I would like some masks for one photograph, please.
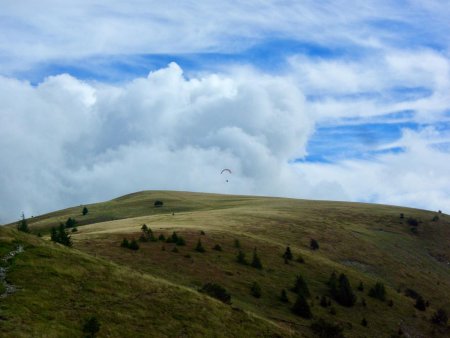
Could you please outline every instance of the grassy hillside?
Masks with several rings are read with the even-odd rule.
[[[266,321],[267,333],[274,324],[294,334],[313,336],[309,326],[316,318],[322,318],[331,323],[338,323],[344,330],[345,337],[388,337],[399,332],[421,336],[441,336],[449,334],[445,328],[433,326],[429,319],[438,307],[450,311],[450,246],[450,217],[441,213],[397,207],[356,203],[333,202],[175,192],[149,191],[129,195],[107,202],[88,205],[89,213],[82,217],[81,206],[30,219],[29,223],[34,232],[47,233],[50,228],[71,217],[78,221],[78,232],[72,234],[75,249],[63,249],[90,259],[94,259],[139,276],[167,281],[183,290],[195,290],[208,282],[219,283],[231,293],[233,306]],[[333,271],[346,274],[357,297],[354,307],[343,307],[333,299],[328,307],[320,307],[320,297],[329,295],[329,287],[325,284]],[[290,290],[298,273],[303,276],[311,292],[308,302],[315,319],[307,320],[294,315],[290,309],[297,296]],[[167,238],[175,231],[186,240],[186,246],[179,246],[161,241],[139,243],[141,249],[134,251],[119,246],[123,239],[139,238],[142,224],[147,225],[157,237],[162,234]],[[251,260],[255,247],[264,268],[260,270],[237,262],[236,257],[239,249]],[[425,312],[414,308],[415,300],[405,295],[406,289],[412,289],[422,295],[430,304]],[[384,284],[387,294],[384,302],[368,296],[368,290],[378,281]],[[305,262],[289,261],[287,265],[281,255],[289,245],[296,259],[301,257]],[[256,298],[250,294],[250,286],[254,281],[261,285],[262,297]],[[279,296],[282,289],[286,289],[290,303],[281,303]],[[320,250],[311,250],[309,246],[312,238],[318,241]],[[200,238],[206,252],[200,253],[194,250]],[[153,207],[156,200],[165,202],[162,208]],[[356,291],[360,281],[365,285],[364,291]],[[219,243],[223,251],[211,249]],[[363,318],[367,320],[368,326],[360,325]],[[237,239],[240,243],[240,249],[235,244]]]
[[[250,335],[272,337],[291,333],[266,321],[238,310],[197,292],[108,261],[40,239],[35,236],[23,234],[11,229],[0,228],[0,246],[3,254],[21,243],[24,247],[24,252],[16,256],[10,265],[8,273],[8,280],[19,288],[17,292],[0,301],[0,337],[83,337],[82,328],[87,317],[96,316],[101,325],[99,337],[161,337],[215,336],[217,332],[221,332],[220,336],[232,337]]]

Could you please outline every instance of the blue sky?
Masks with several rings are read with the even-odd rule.
[[[145,189],[171,189],[362,201],[444,210],[450,203],[450,118],[450,6],[444,1],[363,1],[350,5],[344,1],[254,1],[244,2],[186,1],[180,2],[79,0],[60,3],[44,0],[3,3],[0,17],[0,152],[2,163],[0,197],[7,202],[0,206],[0,221],[15,219],[24,211],[29,215]],[[225,185],[217,175],[219,167],[233,167],[234,178]],[[32,166],[19,166],[24,161],[32,161]]]

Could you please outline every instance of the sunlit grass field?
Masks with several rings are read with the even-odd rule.
[[[30,242],[33,246],[16,259],[10,277],[18,286],[27,279],[39,293],[55,291],[50,285],[62,285],[59,295],[70,295],[68,303],[59,303],[60,312],[53,318],[45,318],[44,313],[51,317],[49,310],[57,300],[51,297],[45,300],[21,290],[8,298],[2,308],[9,320],[0,322],[12,332],[21,332],[15,321],[31,303],[39,314],[29,313],[28,319],[35,331],[24,332],[23,337],[33,333],[40,336],[39,326],[50,320],[54,325],[54,336],[60,330],[70,336],[79,331],[85,316],[97,312],[103,323],[99,336],[120,336],[119,324],[108,324],[123,315],[124,331],[144,336],[147,317],[157,317],[148,336],[233,336],[282,335],[314,336],[309,326],[317,317],[341,325],[346,337],[388,337],[399,333],[438,337],[447,334],[441,327],[437,332],[429,320],[437,308],[450,309],[450,217],[441,213],[407,208],[369,204],[302,200],[248,196],[234,196],[183,192],[147,191],[121,197],[111,201],[85,206],[90,210],[84,217],[80,206],[28,219],[33,233],[43,233],[43,239],[8,231],[7,235]],[[333,301],[331,307],[320,307],[320,297],[328,294],[327,280],[333,271],[347,274],[358,300],[352,308],[344,307]],[[298,274],[303,276],[311,292],[309,302],[314,320],[301,319],[290,311],[296,296],[290,291]],[[187,241],[185,247],[161,241],[139,242],[140,250],[134,251],[119,246],[123,239],[139,239],[143,223],[147,225],[157,238],[161,233],[167,237],[175,231]],[[78,232],[72,233],[73,249],[48,242],[49,228],[65,221],[70,216],[78,221]],[[219,283],[232,294],[232,305],[224,305],[195,291],[208,282]],[[263,266],[261,270],[236,262],[237,251],[242,250],[250,262],[255,248]],[[420,293],[430,304],[426,311],[418,311],[414,306],[415,301],[403,293],[408,287]],[[161,308],[144,305],[151,300],[136,296],[162,286],[166,287],[160,294]],[[368,289],[379,280],[386,286],[387,300],[383,302],[368,296]],[[250,294],[250,286],[254,281],[261,285],[262,297],[256,298]],[[296,258],[287,265],[282,257],[288,245]],[[282,289],[286,289],[290,303],[282,303],[279,298]],[[200,239],[206,251],[202,254],[194,250]],[[317,240],[320,247],[317,251],[310,248],[310,239]],[[420,225],[413,227],[408,224],[408,218],[418,219]],[[364,291],[356,290],[360,281],[365,285]],[[165,204],[161,207],[153,206],[158,199]],[[177,317],[185,310],[190,312],[186,317]],[[223,251],[212,250],[218,243]],[[367,320],[367,327],[360,325],[363,318]],[[80,287],[87,282],[93,289]],[[180,333],[184,325],[187,333]],[[300,256],[305,262],[296,262]]]

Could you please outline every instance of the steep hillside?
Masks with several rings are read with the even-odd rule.
[[[315,201],[275,198],[158,191],[149,191],[128,195],[108,202],[87,205],[89,212],[83,217],[82,206],[68,209],[30,219],[29,223],[34,233],[41,232],[46,240],[49,229],[70,217],[78,221],[78,232],[71,233],[75,248],[63,252],[84,252],[106,264],[149,278],[159,278],[193,293],[207,282],[222,284],[231,294],[233,307],[255,315],[286,330],[282,335],[292,332],[302,335],[313,336],[309,325],[319,318],[340,325],[346,337],[387,337],[400,333],[425,337],[448,335],[447,329],[430,323],[430,318],[439,307],[450,311],[450,246],[450,217],[441,213],[399,207],[354,203]],[[332,296],[327,282],[333,272],[346,274],[357,299],[352,307],[341,306]],[[307,284],[311,295],[307,300],[315,319],[304,319],[290,311],[297,296],[292,290],[297,275],[301,275]],[[120,246],[123,239],[139,239],[143,223],[152,230],[155,237],[170,237],[174,231],[186,241],[184,246],[160,240],[139,243],[139,250],[135,251]],[[238,263],[237,254],[241,250],[250,264],[255,250],[264,268],[260,269]],[[369,296],[369,289],[380,281],[386,289],[386,299],[382,301]],[[410,297],[415,292],[421,295],[429,305],[424,312],[414,308],[416,300]],[[261,295],[258,299],[251,294],[251,286],[255,281],[261,288]],[[282,256],[288,245],[292,251],[295,259],[286,261]],[[286,289],[289,303],[280,302],[281,289]],[[319,243],[318,251],[310,248],[311,238]],[[195,251],[199,239],[206,252]],[[323,295],[331,305],[320,306]],[[155,201],[163,201],[163,207],[154,207]],[[361,281],[365,290],[356,290]],[[220,244],[221,252],[212,248]],[[231,326],[226,332],[233,335]],[[367,326],[362,325],[363,319],[367,322]]]

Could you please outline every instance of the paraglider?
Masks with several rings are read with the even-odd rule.
[[[232,174],[232,171],[229,169],[225,168],[221,171],[221,175],[225,173]],[[228,183],[228,179],[226,179],[227,184]]]

